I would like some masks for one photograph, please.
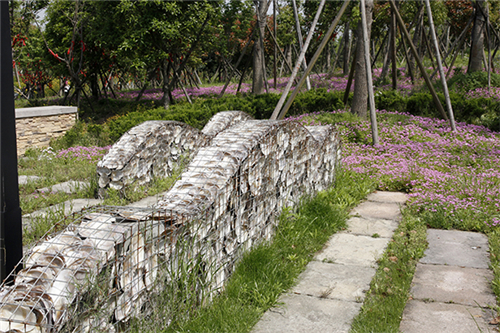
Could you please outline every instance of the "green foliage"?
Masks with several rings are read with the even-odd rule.
[[[255,96],[251,94],[240,96],[227,95],[219,99],[214,98],[198,99],[192,104],[185,102],[172,105],[167,109],[160,107],[154,102],[137,102],[102,99],[94,107],[93,113],[87,105],[81,115],[88,121],[102,120],[109,117],[107,121],[102,124],[87,124],[81,121],[79,122],[61,138],[53,141],[52,145],[58,149],[66,148],[77,145],[94,145],[103,146],[111,144],[116,141],[127,131],[145,121],[152,120],[163,120],[180,121],[201,130],[210,119],[217,112],[233,110],[243,111],[258,119],[268,119],[271,115],[280,98],[280,94],[270,93]],[[322,88],[299,94],[289,110],[288,115],[295,115],[312,112],[328,110],[335,110],[343,107],[341,92],[329,92]]]
[[[376,105],[379,110],[398,111],[402,112],[406,109],[406,105],[409,99],[403,95],[399,91],[389,90],[384,91],[380,91],[376,93],[375,97],[375,101]]]
[[[488,76],[487,72],[479,71],[475,72],[466,74],[462,73],[455,75],[449,80],[448,85],[451,90],[455,90],[459,92],[465,93],[478,88],[487,87],[488,85]],[[491,73],[491,87],[500,87],[500,75],[495,73]]]
[[[290,109],[287,114],[287,116],[304,114],[307,113],[322,111],[331,111],[343,108],[344,107],[343,100],[343,92],[337,91],[332,92],[328,92],[325,88],[318,88],[303,93],[298,95],[292,104]]]

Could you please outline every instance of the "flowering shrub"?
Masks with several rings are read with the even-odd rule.
[[[378,183],[378,189],[405,191],[410,194],[409,205],[425,217],[430,226],[449,228],[460,228],[472,230],[480,230],[500,224],[500,134],[481,126],[458,123],[456,133],[451,132],[449,124],[443,120],[414,116],[397,112],[378,111],[380,146],[376,147],[371,145],[370,121],[351,120],[353,116],[344,111],[335,111],[330,113],[320,113],[291,118],[307,124],[313,122],[336,123],[344,140],[343,163],[346,168],[355,172],[367,174]]]

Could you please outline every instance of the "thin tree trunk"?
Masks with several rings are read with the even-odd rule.
[[[347,107],[347,104],[350,91],[352,83],[354,76],[355,68],[357,60],[357,50],[355,49],[353,60],[351,64],[347,83],[346,88],[344,93],[344,97],[343,102],[345,107]]]

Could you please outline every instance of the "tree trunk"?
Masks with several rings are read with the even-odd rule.
[[[366,120],[367,116],[367,112],[368,102],[366,68],[364,53],[364,48],[362,26],[360,21],[356,30],[356,38],[357,42],[356,51],[355,76],[354,91],[353,101],[351,111]],[[374,5],[373,0],[366,0],[366,10],[367,32],[369,37],[371,34],[372,16]]]
[[[264,54],[263,43],[262,39],[265,35],[266,15],[266,0],[259,0],[256,10],[259,12],[257,16],[261,19],[257,21],[257,27],[259,30],[257,35],[257,39],[254,45],[253,70],[252,93],[256,95],[263,94],[264,92]]]
[[[471,45],[468,73],[482,70],[482,63],[484,44],[484,33],[485,23],[486,19],[483,14],[485,12],[484,8],[484,0],[477,0],[475,3],[475,15],[474,24],[471,36]]]
[[[163,60],[162,72],[163,80],[162,89],[163,95],[162,99],[162,103],[165,109],[168,109],[171,103],[169,89],[169,79],[168,77],[170,69],[170,64],[169,62],[167,66],[167,60]]]

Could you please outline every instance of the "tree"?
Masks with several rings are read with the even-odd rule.
[[[364,119],[367,119],[368,96],[368,89],[366,75],[366,66],[364,58],[364,47],[361,23],[359,21],[356,31],[356,37],[357,41],[356,52],[355,75],[355,80],[353,102],[350,110]],[[366,0],[365,6],[366,8],[366,14],[368,37],[371,33],[372,17],[374,6],[373,0]]]
[[[257,95],[264,93],[265,75],[265,60],[264,47],[265,27],[266,23],[267,1],[265,0],[256,1],[257,24],[256,28],[258,33],[254,47],[253,70],[252,93]]]
[[[471,38],[471,45],[469,62],[468,73],[482,70],[482,66],[484,47],[484,33],[486,29],[486,15],[485,17],[486,10],[484,4],[484,0],[476,0],[474,5],[475,11],[474,23]]]

